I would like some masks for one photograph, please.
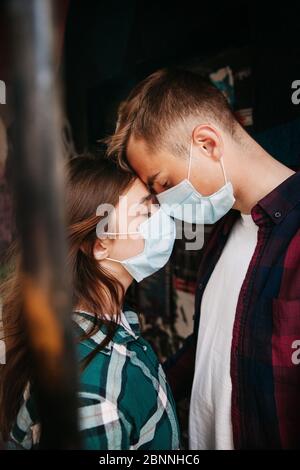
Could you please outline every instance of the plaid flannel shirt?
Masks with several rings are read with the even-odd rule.
[[[258,241],[239,295],[233,331],[231,357],[232,405],[231,409],[234,443],[235,449],[265,449],[300,448],[300,251],[300,171],[291,176],[255,205],[251,212],[252,218],[258,226]],[[198,275],[195,306],[195,321],[194,332],[179,353],[168,361],[164,366],[175,397],[179,399],[191,392],[194,369],[196,344],[200,318],[201,302],[204,290],[225,245],[232,227],[239,216],[239,212],[232,210],[215,226],[205,247]]]
[[[125,316],[131,328],[131,332],[120,324],[113,339],[91,362],[81,374],[79,394],[79,424],[84,449],[97,450],[128,450],[142,449],[157,450],[179,450],[179,431],[174,402],[170,388],[166,381],[164,372],[152,348],[140,335],[138,316],[134,311],[124,311]],[[38,417],[33,396],[26,387],[24,400],[11,433],[13,441],[27,449],[38,447],[39,431]],[[99,331],[90,338],[82,341],[78,344],[79,361],[85,358],[106,336],[105,326],[101,326]],[[91,313],[74,311],[74,328],[79,337],[85,332],[89,331],[93,325]]]

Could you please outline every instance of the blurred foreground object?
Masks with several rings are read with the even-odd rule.
[[[0,115],[0,177],[3,175],[7,156],[7,145],[6,130],[3,122]]]
[[[67,254],[64,215],[63,176],[63,163],[60,131],[61,127],[60,118],[61,113],[57,98],[58,92],[54,72],[53,52],[55,47],[53,39],[52,0],[8,0],[7,5],[11,27],[11,39],[13,46],[13,100],[15,121],[13,139],[14,149],[12,157],[13,175],[15,190],[17,217],[17,232],[20,238],[22,253],[23,288],[24,309],[35,373],[34,380],[38,410],[42,431],[40,447],[46,449],[79,449],[77,407],[77,364],[72,332],[71,317],[72,308],[70,296],[70,283],[66,266]]]

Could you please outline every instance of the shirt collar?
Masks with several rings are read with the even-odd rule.
[[[289,177],[255,205],[252,209],[251,214],[254,221],[257,225],[261,225],[272,222],[277,225],[281,223],[288,214],[295,206],[296,204],[300,202],[300,172],[297,172]]]
[[[120,323],[117,327],[116,331],[114,335],[113,342],[117,344],[126,344],[129,342],[134,341],[138,339],[140,335],[140,325],[139,321],[138,314],[132,310],[125,309],[123,312],[132,331],[129,331]],[[81,311],[75,310],[73,313],[73,317],[80,329],[87,333],[90,331],[94,324],[94,314],[90,312],[79,310]],[[99,323],[99,330],[86,341],[88,341],[98,345],[104,340],[107,334],[107,326],[100,319],[96,321]],[[110,342],[104,349],[103,347],[103,352],[110,353],[112,346],[112,342]]]

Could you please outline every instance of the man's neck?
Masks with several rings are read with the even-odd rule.
[[[254,206],[262,199],[271,192],[295,172],[276,160],[266,152],[257,144],[256,144],[250,152],[250,148],[243,159],[243,163],[241,167],[242,174],[236,175],[236,184],[234,184],[236,201],[234,208],[245,214],[249,214]]]

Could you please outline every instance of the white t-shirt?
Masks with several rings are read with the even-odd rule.
[[[190,409],[189,432],[190,449],[196,450],[207,449],[234,449],[233,443],[231,413],[231,400],[232,386],[230,374],[230,366],[232,335],[237,304],[240,291],[257,243],[257,234],[258,228],[250,215],[241,214],[241,218],[239,218],[232,229],[226,244],[204,291],[201,306],[201,312],[195,364],[195,372],[192,390]]]

